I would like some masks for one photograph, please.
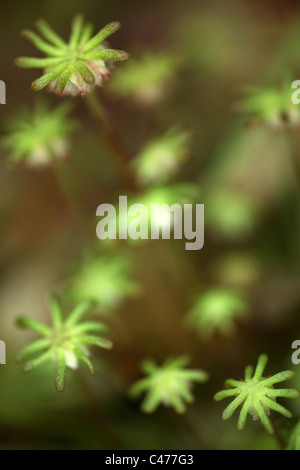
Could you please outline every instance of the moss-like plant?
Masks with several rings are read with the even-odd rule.
[[[260,206],[253,197],[231,188],[213,188],[208,191],[205,200],[207,209],[206,216],[207,226],[218,236],[226,237],[231,240],[236,240],[247,237],[253,233],[257,226],[261,216],[260,211]]]
[[[88,368],[91,375],[95,373],[94,367],[89,357],[89,353],[88,346],[96,346],[107,349],[111,349],[112,345],[111,341],[101,336],[96,336],[91,333],[102,333],[107,331],[106,325],[100,322],[81,322],[82,318],[87,314],[91,307],[90,302],[83,302],[79,304],[73,309],[68,317],[64,320],[62,306],[59,300],[56,296],[52,296],[50,300],[50,308],[52,319],[52,326],[49,326],[28,317],[20,317],[17,322],[19,326],[32,330],[43,337],[35,341],[20,351],[17,357],[18,361],[23,363],[23,369],[26,373],[48,361],[54,362],[56,369],[56,381],[55,383],[57,391],[63,391],[65,387],[66,369],[68,367],[74,369],[78,368],[79,361],[83,362]]]
[[[246,316],[249,310],[249,306],[244,294],[238,291],[231,290],[231,289],[220,288],[218,289],[212,289],[199,295],[195,300],[194,304],[189,313],[187,319],[187,325],[198,333],[203,338],[208,339],[217,331],[221,333],[222,335],[227,336],[233,333],[235,327],[234,323],[236,319],[242,318]]]
[[[124,67],[120,68],[115,72],[113,77],[109,84],[109,88],[115,93],[134,100],[143,105],[153,105],[168,95],[174,78],[176,69],[178,65],[178,61],[172,57],[169,53],[165,52],[155,53],[157,54],[147,52],[137,59],[133,59]]]
[[[276,399],[280,397],[291,398],[298,398],[299,392],[293,389],[274,389],[273,385],[292,378],[296,375],[293,371],[289,370],[284,371],[267,378],[263,377],[263,373],[267,363],[268,359],[267,355],[262,354],[259,358],[254,374],[252,365],[245,368],[245,379],[240,381],[229,379],[225,382],[226,389],[217,393],[214,398],[218,401],[228,397],[236,397],[227,407],[224,411],[222,416],[223,420],[228,420],[239,406],[243,403],[238,422],[238,429],[242,430],[245,426],[248,413],[256,420],[260,419],[265,429],[271,434],[275,432],[268,416],[271,410],[276,411],[289,419],[292,415],[291,412],[277,402]]]
[[[138,154],[134,161],[135,172],[139,183],[144,186],[151,184],[162,183],[170,179],[172,175],[176,174],[182,163],[186,158],[188,154],[189,138],[189,133],[178,129],[168,131],[167,133],[148,142]]]
[[[130,273],[130,264],[125,257],[96,256],[81,264],[78,270],[73,277],[70,283],[70,297],[76,301],[91,300],[98,306],[102,313],[110,313],[120,305],[124,299],[138,295],[140,289],[138,283],[131,278]]]
[[[275,88],[254,88],[249,89],[246,95],[240,104],[240,110],[248,116],[254,119],[258,122],[274,128],[284,127],[287,120],[292,124],[297,124],[300,120],[300,115],[298,107],[293,104],[291,98],[291,80],[287,80],[281,87]]]
[[[107,25],[92,37],[92,25],[84,23],[82,15],[77,15],[73,21],[69,41],[65,42],[45,21],[41,20],[36,23],[38,29],[45,39],[33,32],[26,30],[22,32],[23,36],[33,43],[36,48],[46,54],[46,58],[19,57],[15,62],[18,67],[27,68],[44,68],[44,74],[32,83],[32,89],[37,92],[48,86],[48,90],[60,95],[81,95],[89,93],[97,86],[102,86],[104,78],[110,75],[105,61],[123,61],[129,59],[129,53],[113,49],[108,49],[102,44],[106,39],[120,28],[120,23],[116,21]]]
[[[147,413],[153,412],[161,404],[173,407],[179,413],[183,413],[186,409],[185,402],[190,404],[193,400],[193,396],[191,392],[191,387],[193,382],[197,382],[202,383],[208,381],[208,374],[202,370],[185,369],[189,361],[187,357],[181,357],[177,358],[169,358],[159,367],[152,361],[148,360],[143,362],[142,369],[148,377],[142,379],[137,382],[130,388],[129,392],[132,397],[137,397],[146,392],[146,396],[142,404],[142,410]]]
[[[74,121],[70,120],[68,116],[70,109],[70,105],[62,104],[54,109],[51,109],[45,101],[39,101],[33,110],[23,109],[8,125],[8,133],[2,140],[2,144],[10,153],[9,160],[13,163],[22,162],[28,166],[33,167],[49,166],[55,162],[63,160],[67,157],[69,149],[69,134],[74,128]]]

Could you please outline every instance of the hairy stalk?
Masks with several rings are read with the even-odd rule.
[[[86,96],[85,102],[90,112],[95,120],[113,155],[121,178],[126,188],[135,193],[138,189],[136,181],[128,166],[129,158],[126,150],[117,131],[113,126],[112,121],[109,117],[107,112],[101,102],[97,98],[95,93]]]

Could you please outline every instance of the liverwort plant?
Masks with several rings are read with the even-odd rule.
[[[176,358],[168,358],[160,367],[150,360],[142,362],[142,369],[147,376],[146,378],[140,380],[131,386],[129,393],[134,399],[146,392],[146,396],[142,404],[142,410],[147,413],[153,412],[161,404],[173,407],[179,413],[185,412],[186,408],[185,403],[192,403],[193,397],[191,390],[193,382],[197,382],[202,383],[208,381],[208,375],[204,370],[185,369],[189,361],[187,357],[180,357]]]
[[[133,162],[137,180],[142,186],[146,186],[150,184],[162,183],[170,179],[170,177],[177,173],[181,165],[187,157],[190,137],[188,132],[178,129],[174,130],[174,129],[148,142],[142,149],[135,158]]]
[[[235,320],[246,316],[249,309],[248,303],[244,295],[240,292],[229,289],[212,289],[200,295],[196,298],[187,318],[187,323],[189,327],[197,332],[203,339],[210,339],[213,334],[217,331],[221,333],[222,335],[227,336],[233,333],[235,326]]]
[[[123,61],[129,59],[129,54],[124,51],[106,48],[103,42],[120,28],[121,24],[116,21],[107,25],[92,37],[92,25],[84,23],[82,15],[78,15],[73,19],[70,36],[68,42],[64,41],[45,21],[41,20],[36,23],[38,29],[45,39],[31,31],[25,30],[21,34],[34,44],[37,49],[46,54],[46,58],[19,57],[15,62],[18,67],[27,68],[41,68],[45,71],[42,76],[34,81],[31,86],[34,91],[39,91],[47,87],[47,90],[61,96],[68,95],[75,96],[90,93],[97,86],[103,86],[103,79],[110,76],[109,70],[106,61]]]
[[[39,101],[33,110],[25,109],[21,110],[16,116],[8,125],[8,131],[1,141],[3,147],[9,151],[9,161],[13,163],[21,162],[31,167],[44,167],[66,159],[69,152],[69,136],[75,127],[75,122],[68,117],[70,109],[69,104],[62,104],[54,109],[51,109],[45,101]]]
[[[109,64],[113,61],[126,61],[131,56],[126,51],[106,48],[106,39],[118,30],[121,25],[118,21],[111,22],[93,36],[91,24],[85,23],[81,15],[77,15],[73,19],[70,36],[68,42],[64,40],[43,20],[37,21],[37,27],[44,38],[29,30],[22,31],[23,36],[33,43],[46,57],[42,58],[20,57],[15,60],[16,66],[24,68],[43,68],[43,74],[30,85],[34,91],[46,90],[62,97],[67,96],[75,97],[88,95],[85,102],[90,112],[96,121],[114,156],[121,176],[126,186],[134,190],[136,186],[132,176],[127,167],[127,153],[119,139],[118,133],[113,127],[103,106],[97,100],[92,93],[104,84],[104,79],[110,77]]]
[[[268,416],[272,410],[276,411],[289,419],[292,415],[291,412],[277,402],[276,399],[280,397],[291,398],[298,398],[299,392],[293,389],[274,389],[273,385],[295,377],[295,373],[290,370],[283,371],[267,378],[262,376],[268,360],[268,356],[264,354],[259,357],[255,372],[252,366],[245,367],[245,379],[240,381],[229,379],[225,382],[226,389],[215,394],[215,400],[219,401],[228,397],[235,397],[233,401],[225,409],[222,416],[223,420],[228,420],[239,406],[243,403],[238,420],[238,430],[244,429],[246,423],[247,415],[250,414],[254,420],[260,419],[264,427],[268,433],[273,434],[274,430],[270,420]]]
[[[133,297],[139,294],[140,288],[137,282],[132,279],[130,275],[130,265],[126,257],[113,257],[104,255],[91,258],[82,263],[70,282],[70,297],[77,301],[81,301],[85,299],[89,300],[95,303],[102,313],[110,313],[115,309],[128,297]]]
[[[124,67],[118,68],[109,84],[109,88],[115,93],[135,101],[142,105],[154,105],[169,94],[178,64],[178,61],[166,52],[154,53],[147,52],[137,59],[133,59]]]
[[[206,214],[207,227],[218,236],[222,236],[232,240],[249,237],[254,232],[261,218],[261,210],[259,205],[253,197],[231,188],[219,188],[208,189],[206,196],[206,205],[207,209]]]
[[[64,319],[62,306],[60,301],[56,296],[52,296],[50,300],[50,308],[52,319],[52,326],[49,326],[28,317],[20,317],[17,322],[19,326],[32,330],[43,337],[35,341],[20,351],[17,357],[18,361],[23,363],[23,369],[26,373],[48,361],[54,362],[56,370],[56,389],[60,392],[65,389],[66,368],[77,369],[80,361],[84,363],[88,368],[91,375],[94,375],[95,371],[94,367],[89,357],[89,351],[88,346],[96,346],[107,349],[111,349],[112,345],[111,341],[101,336],[93,334],[107,332],[107,326],[101,322],[81,321],[91,308],[91,303],[86,301],[80,303],[73,309],[68,317]]]
[[[291,98],[291,80],[286,80],[281,87],[275,88],[260,88],[254,87],[250,88],[241,102],[239,108],[245,115],[260,123],[275,129],[285,128],[287,120],[290,124],[294,125],[298,124],[300,120],[299,108],[293,105]]]

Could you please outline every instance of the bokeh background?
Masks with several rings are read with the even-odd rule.
[[[30,84],[38,75],[38,70],[16,70],[12,60],[21,55],[36,55],[33,46],[20,37],[19,32],[25,28],[33,29],[36,18],[44,18],[64,37],[68,36],[71,18],[80,11],[98,29],[111,21],[120,19],[123,28],[110,39],[114,47],[129,51],[137,64],[148,56],[161,59],[163,72],[149,89],[148,70],[142,70],[132,90],[123,87],[127,64],[118,65],[101,92],[105,104],[131,158],[135,157],[148,141],[174,128],[186,129],[190,135],[188,154],[178,172],[166,184],[190,184],[197,190],[194,202],[205,203],[205,247],[200,251],[185,251],[184,242],[172,240],[106,244],[96,239],[96,208],[100,203],[117,201],[118,195],[127,194],[110,151],[81,99],[75,99],[72,115],[78,126],[71,138],[69,160],[54,168],[35,169],[11,165],[9,152],[1,149],[0,194],[1,243],[0,248],[0,337],[7,344],[7,365],[0,365],[0,448],[9,449],[276,449],[278,443],[250,418],[243,433],[236,430],[236,417],[225,424],[220,417],[226,403],[215,403],[212,398],[228,377],[240,378],[247,363],[254,364],[262,352],[269,354],[268,374],[291,368],[296,372],[295,387],[300,387],[300,371],[291,362],[291,343],[300,336],[299,314],[300,302],[300,183],[297,173],[300,157],[297,135],[298,111],[290,108],[290,93],[284,103],[286,113],[277,111],[276,104],[261,97],[256,111],[249,116],[241,112],[248,87],[258,86],[266,90],[281,90],[284,84],[300,78],[300,14],[298,1],[178,0],[92,0],[56,1],[2,2],[0,22],[1,52],[0,78],[7,83],[7,104],[0,109],[1,133],[6,134],[6,124],[20,107],[27,106],[31,109],[38,96],[30,90]],[[50,364],[25,375],[15,360],[16,352],[35,336],[16,327],[15,318],[24,314],[49,322],[47,299],[52,292],[59,292],[69,310],[72,301],[67,294],[69,281],[89,255],[95,252],[117,259],[127,257],[131,278],[139,286],[110,312],[97,312],[109,325],[114,347],[112,351],[92,350],[97,373],[91,378],[86,371],[68,373],[66,391],[60,395],[54,389],[54,371]],[[147,356],[161,363],[169,355],[189,355],[192,368],[206,369],[210,374],[210,382],[194,387],[195,400],[182,416],[162,406],[152,415],[144,415],[137,402],[128,398],[128,387],[142,376],[139,363]],[[247,304],[245,317],[234,321],[236,327],[229,337],[215,331],[208,339],[186,325],[186,319],[197,297],[219,288],[234,289],[243,294]],[[295,417],[290,421],[274,416],[276,423],[288,432],[300,417],[300,399],[288,404]],[[60,104],[60,99],[50,95],[46,98],[53,108]],[[292,136],[285,126],[290,112],[293,116]],[[267,109],[267,115],[259,116],[260,106]]]

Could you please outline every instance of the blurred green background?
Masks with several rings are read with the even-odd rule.
[[[240,378],[247,363],[255,364],[258,355],[264,352],[269,355],[268,373],[290,368],[296,371],[295,388],[300,387],[300,371],[291,362],[291,343],[299,337],[300,281],[300,184],[297,173],[300,158],[298,109],[290,109],[289,93],[281,110],[262,96],[251,117],[241,113],[246,88],[256,86],[280,92],[284,84],[300,78],[300,13],[297,1],[221,0],[202,1],[89,0],[28,2],[11,1],[1,5],[0,34],[2,47],[0,77],[7,84],[7,104],[1,107],[0,119],[3,136],[7,121],[24,105],[32,107],[37,97],[30,89],[30,84],[38,75],[38,71],[15,69],[13,59],[22,55],[35,55],[33,47],[19,36],[23,28],[33,29],[36,18],[44,18],[64,37],[68,36],[71,18],[79,11],[99,29],[110,21],[120,20],[123,28],[110,39],[114,47],[129,51],[137,64],[146,56],[154,56],[153,65],[141,72],[132,88],[124,86],[127,64],[118,65],[100,93],[132,159],[141,152],[146,142],[178,126],[190,133],[189,155],[171,182],[191,184],[199,191],[194,202],[205,203],[205,247],[200,251],[185,251],[184,242],[171,240],[106,244],[96,239],[96,208],[100,203],[117,201],[118,195],[128,194],[120,179],[109,149],[80,99],[75,99],[73,115],[79,125],[71,138],[69,160],[56,167],[58,180],[51,169],[36,170],[10,165],[8,151],[1,150],[0,195],[1,242],[0,247],[0,337],[7,344],[7,365],[0,365],[0,448],[8,449],[275,449],[278,444],[265,433],[261,425],[250,420],[243,432],[236,430],[236,417],[225,423],[220,419],[224,404],[214,403],[213,396],[227,377]],[[91,378],[85,370],[68,373],[66,391],[61,395],[55,391],[51,364],[24,375],[14,356],[33,336],[18,329],[14,321],[21,313],[49,322],[47,299],[54,290],[64,296],[68,282],[88,255],[95,251],[117,258],[128,257],[132,278],[139,286],[134,296],[126,296],[112,313],[100,313],[110,325],[110,337],[114,343],[113,351],[92,350],[97,374]],[[195,401],[183,416],[161,406],[154,414],[146,415],[140,411],[139,403],[128,398],[128,387],[141,376],[139,364],[146,356],[162,362],[168,355],[190,355],[192,368],[206,369],[210,374],[210,382],[194,387]],[[186,326],[185,320],[198,296],[219,288],[236,289],[247,298],[247,313],[244,319],[238,319],[230,337],[216,332],[206,339]],[[300,416],[300,399],[288,404],[295,417],[290,421],[274,416],[278,423],[289,431]],[[291,112],[295,114],[291,134],[284,125]],[[52,107],[60,105],[60,99],[50,94],[47,98]],[[74,218],[67,205],[65,193],[78,215]],[[157,81],[153,68],[162,62]],[[268,108],[260,120],[260,106]],[[147,81],[152,71],[154,76],[153,83]]]

